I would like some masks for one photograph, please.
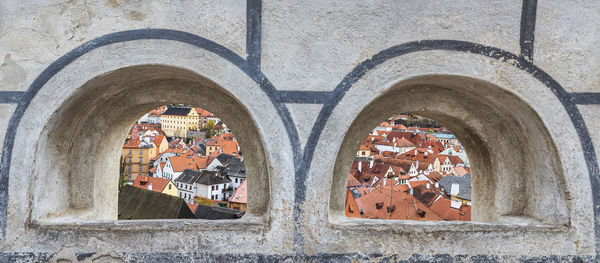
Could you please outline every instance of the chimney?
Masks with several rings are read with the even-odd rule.
[[[435,188],[439,188],[439,184],[437,181],[435,184]]]
[[[430,183],[426,183],[426,189],[430,189]]]
[[[358,171],[361,172],[362,172],[362,161],[359,161],[358,164]]]

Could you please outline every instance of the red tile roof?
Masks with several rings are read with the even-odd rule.
[[[379,124],[378,127],[391,127],[391,124],[387,122],[383,122]]]
[[[152,189],[150,190],[158,192],[162,192],[169,183],[171,181],[168,179],[155,177],[145,176],[137,176],[136,180],[133,182],[133,186],[140,188],[149,190],[148,187],[151,183]]]
[[[359,210],[363,212],[362,218],[383,219],[421,220],[440,220],[442,219],[438,216],[425,205],[409,193],[395,190],[379,190],[377,189],[366,194],[355,200]],[[390,196],[392,201],[390,202]]]
[[[464,204],[458,209],[451,208],[451,200],[445,197],[441,197],[430,206],[430,209],[438,215],[442,220],[453,221],[471,221],[471,206]]]
[[[229,198],[229,200],[230,202],[247,204],[247,181],[245,178],[242,183],[240,185]]]
[[[190,204],[186,202],[187,206],[188,206],[192,213],[194,213],[198,206],[198,204]]]
[[[362,217],[359,210],[351,191],[347,189],[346,191],[345,206],[345,212],[346,216],[350,217],[354,217],[358,218]]]

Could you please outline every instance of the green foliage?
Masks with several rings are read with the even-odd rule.
[[[120,165],[119,184],[118,188],[120,192],[124,187],[128,181],[128,174],[126,170],[127,165],[125,157],[121,156],[120,161]]]
[[[203,127],[203,129],[205,132],[205,136],[206,138],[210,138],[218,134],[218,130],[215,129],[215,123],[213,120],[209,120]]]

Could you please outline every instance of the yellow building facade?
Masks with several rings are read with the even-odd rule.
[[[138,139],[134,139],[129,141],[123,146],[122,151],[122,157],[125,163],[125,171],[128,175],[128,180],[133,181],[140,175],[147,175],[149,167],[150,160],[157,155],[157,148],[152,142],[148,143]]]
[[[162,193],[178,197],[178,189],[174,183],[170,180],[169,181],[169,182],[165,187],[162,192]]]
[[[161,128],[165,133],[167,137],[174,137],[187,138],[187,131],[197,131],[199,126],[199,118],[198,114],[194,108],[176,107],[171,107],[164,112],[161,116]]]

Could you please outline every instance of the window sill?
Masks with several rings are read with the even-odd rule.
[[[184,230],[207,231],[221,230],[244,231],[260,231],[265,229],[267,225],[267,219],[262,216],[250,215],[245,215],[239,219],[205,220],[207,219],[158,219],[136,220],[84,220],[79,218],[65,217],[55,218],[44,220],[35,220],[29,225],[33,228],[44,230],[68,230],[91,231],[145,231],[149,230],[154,232],[159,231],[175,231]]]
[[[511,231],[544,232],[565,232],[569,230],[569,227],[564,225],[553,225],[542,223],[528,217],[502,217],[499,222],[483,222],[461,221],[424,221],[402,220],[374,219],[349,218],[344,215],[331,215],[328,224],[332,229],[347,230],[374,231],[388,231],[408,233],[417,232],[504,232]]]

